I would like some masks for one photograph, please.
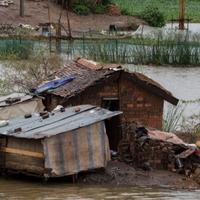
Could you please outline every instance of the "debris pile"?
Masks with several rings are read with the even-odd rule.
[[[14,26],[16,25],[8,24],[0,24],[0,35],[6,35],[10,36],[13,35],[26,35],[32,33],[34,33],[35,29],[35,28],[30,25],[26,24],[21,24]]]
[[[167,170],[183,174],[187,176],[192,176],[195,172],[200,166],[200,158],[199,154],[200,150],[196,145],[191,145],[185,143],[173,133],[168,133],[159,131],[155,131],[148,130],[143,127],[138,127],[134,130],[134,134],[130,135],[126,140],[121,141],[119,148],[120,159],[125,162],[146,170],[156,169],[163,170]]]
[[[4,7],[8,7],[10,4],[14,4],[15,3],[11,0],[0,0],[0,6]]]
[[[15,27],[10,24],[1,24],[0,27],[0,34],[6,34],[10,35],[15,31]]]

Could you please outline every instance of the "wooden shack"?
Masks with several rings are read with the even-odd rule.
[[[23,118],[13,119],[9,121],[9,125],[0,128],[0,167],[1,171],[5,171],[18,172],[41,177],[61,177],[76,174],[82,171],[105,167],[110,158],[110,151],[108,139],[104,123],[104,120],[120,114],[122,112],[113,112],[97,107],[89,105],[83,105],[74,107],[67,108],[64,112],[58,111],[39,116],[33,116],[29,118]]]
[[[174,105],[178,104],[178,99],[172,94],[157,82],[142,74],[141,73],[131,72],[123,68],[119,65],[111,64],[106,65],[82,58],[80,58],[67,65],[63,68],[52,74],[51,79],[73,76],[74,80],[55,89],[47,91],[42,94],[45,98],[44,104],[48,110],[52,110],[57,104],[65,106],[84,104],[90,104],[103,107],[113,111],[121,110],[124,114],[119,117],[112,118],[112,120],[106,121],[106,125],[108,136],[112,142],[110,145],[113,150],[117,150],[117,145],[121,138],[122,127],[125,125],[129,125],[135,122],[137,122],[146,126],[158,129],[162,129],[163,114],[164,100]],[[115,131],[115,127],[117,123],[119,128]]]

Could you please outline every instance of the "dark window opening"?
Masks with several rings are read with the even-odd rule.
[[[120,118],[121,117],[117,116],[110,119],[105,120],[106,131],[108,136],[109,141],[110,149],[113,150],[117,151],[118,150],[118,146],[119,142],[121,139],[122,135],[121,133]],[[104,98],[102,102],[102,107],[107,109],[111,111],[118,111],[119,109],[119,100],[116,98]]]

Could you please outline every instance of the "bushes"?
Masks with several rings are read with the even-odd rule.
[[[165,19],[163,13],[161,13],[157,7],[153,7],[149,6],[151,7],[146,7],[146,9],[142,12],[141,17],[142,18],[149,23],[149,25],[153,26],[154,27],[161,27],[165,25]]]
[[[96,14],[104,14],[106,10],[106,6],[105,6],[101,4],[97,5],[93,8],[95,9],[92,11]]]
[[[79,15],[88,15],[90,12],[90,8],[88,7],[86,7],[88,6],[82,3],[79,4],[74,4],[73,9],[74,12]]]
[[[0,45],[0,58],[1,60],[20,59],[28,59],[33,53],[33,43],[28,41],[22,41],[18,40],[14,41],[10,40],[5,40],[5,42],[2,42]]]
[[[102,4],[105,5],[111,4],[112,3],[111,0],[102,0]]]
[[[87,15],[91,13],[100,14],[104,14],[106,10],[107,5],[110,3],[110,0],[102,0],[102,2],[100,3],[92,3],[85,0],[81,1],[78,1],[80,2],[74,4],[73,6],[73,10],[76,14],[81,15]]]
[[[108,40],[90,41],[90,43],[85,42],[83,47],[84,51],[80,52],[80,55],[98,61],[106,62],[111,63],[121,63],[138,64],[149,65],[150,64],[159,65],[188,66],[200,66],[200,46],[199,37],[190,37],[186,34],[181,34],[175,31],[171,33],[169,32],[156,34],[151,34],[148,36],[139,36],[128,40]]]

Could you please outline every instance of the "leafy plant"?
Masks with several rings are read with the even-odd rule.
[[[183,111],[184,113],[185,107],[187,105],[179,103],[176,107],[170,105],[169,104],[167,113],[165,113],[163,121],[163,130],[167,132],[172,132],[177,131],[177,130],[180,126],[181,120],[183,116]]]
[[[77,3],[79,4],[74,4],[73,9],[74,12],[79,15],[86,15],[90,14],[90,9],[86,4],[82,3]]]
[[[16,40],[5,40],[0,46],[0,59],[4,60],[9,59],[28,59],[33,53],[33,44],[32,42]]]
[[[148,6],[150,7],[146,7],[146,8],[141,14],[141,18],[142,18],[149,23],[149,25],[153,26],[154,27],[161,27],[165,25],[165,19],[163,13],[161,13],[157,7]]]
[[[112,3],[111,0],[102,0],[102,4],[105,5],[111,4]]]
[[[93,11],[95,14],[104,14],[106,10],[106,6],[105,6],[101,4],[94,6]]]

